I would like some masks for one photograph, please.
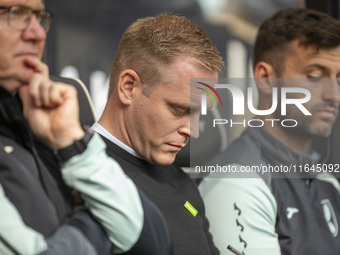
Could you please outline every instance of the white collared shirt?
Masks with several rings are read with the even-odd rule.
[[[141,158],[137,153],[137,152],[130,147],[125,144],[119,140],[110,133],[102,126],[98,123],[97,122],[93,124],[91,128],[92,129],[106,138],[121,148],[128,152],[132,155],[136,157]]]

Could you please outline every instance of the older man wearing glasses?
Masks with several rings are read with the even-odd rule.
[[[42,0],[0,0],[0,254],[47,254],[80,255],[121,253],[128,254],[171,254],[171,245],[165,223],[158,209],[140,193],[133,183],[123,172],[119,165],[106,155],[104,143],[98,135],[82,129],[78,119],[78,104],[75,88],[66,84],[53,82],[49,78],[47,66],[41,62],[46,36],[52,17],[52,13],[43,9]],[[71,188],[66,186],[62,179],[71,187],[80,191],[86,206],[72,206]]]

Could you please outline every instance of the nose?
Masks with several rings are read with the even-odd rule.
[[[23,38],[24,40],[28,40],[37,41],[37,42],[42,41],[46,39],[46,32],[42,26],[41,25],[38,19],[35,15],[32,15],[30,22],[28,26],[23,32]]]
[[[193,125],[191,125],[190,129],[191,133],[190,135],[192,136],[190,137],[195,139],[199,138],[199,121],[197,124]]]
[[[183,125],[180,127],[179,132],[181,134],[191,138],[195,138],[195,139],[199,137],[199,117],[200,117],[199,113],[191,113],[191,114],[184,117],[183,121]]]
[[[334,78],[328,78],[324,85],[323,83],[323,89],[322,96],[323,100],[328,102],[339,103],[340,101],[340,82],[338,79]]]

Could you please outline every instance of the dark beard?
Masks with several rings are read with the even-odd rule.
[[[316,113],[318,110],[326,108],[332,108],[337,111],[337,109],[335,105],[331,103],[321,103],[314,106],[309,110],[312,114],[311,116],[307,116],[302,113],[299,109],[297,109],[295,105],[287,105],[287,116],[281,116],[279,110],[275,114],[276,118],[281,120],[286,119],[295,119],[299,124],[295,127],[283,127],[285,132],[287,132],[293,135],[296,135],[308,138],[323,137],[328,137],[331,133],[333,124],[335,119],[334,120],[326,119],[319,119],[318,122],[320,123],[315,123],[315,119],[313,117],[313,113]]]

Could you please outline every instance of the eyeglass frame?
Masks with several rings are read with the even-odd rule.
[[[53,16],[52,12],[48,10],[35,10],[27,6],[23,5],[13,5],[9,6],[0,6],[0,10],[6,10],[8,16],[7,17],[7,25],[19,29],[26,30],[29,25],[31,21],[33,13],[35,16],[38,20],[40,24],[44,29],[46,33],[49,31]],[[11,13],[11,9],[14,7],[20,7],[27,11],[27,10],[30,11],[28,18],[26,22],[27,23],[25,27],[20,28],[15,26],[16,25],[11,25],[11,19],[10,21]],[[47,21],[45,28],[42,22],[42,21]]]

